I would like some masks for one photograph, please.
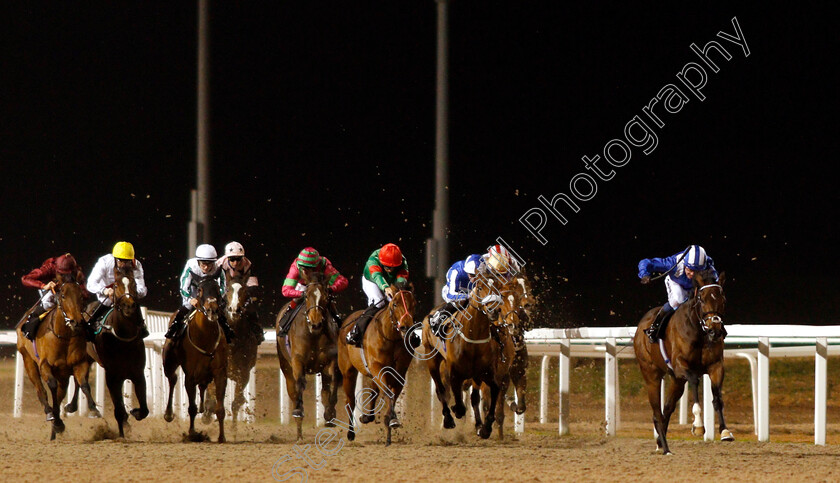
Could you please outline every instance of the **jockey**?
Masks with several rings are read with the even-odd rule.
[[[700,245],[691,245],[684,251],[666,258],[654,258],[641,260],[638,265],[639,271],[638,275],[642,284],[649,284],[652,273],[661,273],[666,274],[665,283],[669,301],[664,304],[651,325],[645,332],[648,336],[651,343],[656,343],[663,322],[684,302],[688,299],[690,291],[693,287],[693,278],[696,271],[712,270],[716,280],[718,275],[711,258]]]
[[[232,241],[225,246],[225,255],[216,261],[216,264],[228,278],[238,278],[246,280],[245,284],[248,290],[249,298],[244,305],[247,318],[251,323],[251,329],[254,334],[260,341],[264,339],[264,334],[258,320],[257,305],[261,290],[257,277],[251,273],[252,266],[251,262],[245,255],[244,247],[236,241]]]
[[[166,334],[165,337],[173,340],[179,338],[186,326],[184,320],[188,314],[198,307],[199,303],[198,297],[198,284],[207,279],[213,279],[219,286],[221,296],[225,291],[225,279],[221,269],[216,265],[217,253],[214,247],[208,244],[202,244],[196,248],[195,257],[188,260],[180,277],[180,293],[182,297],[182,306],[178,309],[173,322]],[[222,298],[219,302],[218,322],[225,334],[226,341],[230,342],[235,336],[226,319],[223,307],[224,299]]]
[[[453,315],[455,310],[463,310],[465,301],[469,300],[469,293],[475,285],[475,280],[484,261],[482,255],[474,254],[469,256],[464,260],[455,262],[448,270],[446,274],[447,283],[442,289],[442,297],[447,303],[432,316],[429,320],[432,331],[437,335],[440,322]]]
[[[497,244],[490,248],[487,253],[482,256],[483,262],[479,268],[479,273],[488,279],[492,276],[498,279],[502,282],[507,282],[518,273],[522,270],[517,259],[511,256],[508,250],[503,246]]]
[[[368,307],[357,320],[352,330],[347,334],[346,342],[360,348],[364,332],[371,319],[386,303],[386,296],[389,301],[394,295],[391,285],[400,281],[407,282],[409,275],[407,263],[398,246],[393,243],[389,243],[371,253],[363,271],[362,287],[368,298]]]
[[[33,270],[21,278],[23,286],[39,289],[42,298],[32,311],[21,329],[26,338],[34,341],[38,327],[44,314],[56,305],[53,289],[63,281],[74,280],[82,286],[85,298],[89,295],[84,288],[85,277],[83,272],[69,252],[57,257],[53,257],[44,261],[40,267]]]
[[[93,331],[97,329],[99,320],[109,311],[113,303],[111,297],[114,291],[113,286],[115,282],[114,268],[123,269],[129,267],[133,269],[133,275],[136,286],[138,299],[146,296],[148,291],[144,279],[144,273],[142,265],[135,257],[134,247],[130,242],[120,241],[115,244],[111,253],[100,257],[92,270],[87,283],[87,289],[97,297],[99,304],[89,319],[89,325]],[[146,338],[149,334],[145,322],[142,323],[141,338]]]
[[[327,280],[328,291],[331,295],[330,302],[328,306],[331,314],[340,327],[341,319],[334,305],[333,295],[346,289],[349,281],[337,271],[326,257],[322,257],[316,249],[311,247],[306,247],[301,251],[296,259],[292,262],[282,288],[282,296],[295,299],[289,305],[278,323],[279,331],[277,335],[281,337],[287,334],[294,316],[302,305],[304,292],[306,287],[305,282],[309,278],[311,273],[323,273]]]

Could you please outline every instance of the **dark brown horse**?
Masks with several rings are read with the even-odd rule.
[[[503,398],[512,381],[511,370],[517,361],[518,349],[524,347],[524,333],[520,317],[521,308],[520,293],[517,289],[518,283],[514,279],[499,291],[502,298],[499,317],[490,328],[498,335],[489,343],[499,355],[496,362],[496,381],[499,386],[499,396]],[[480,402],[485,418],[489,411],[491,396],[490,388],[486,383],[482,384],[471,381],[471,403],[475,417],[475,426],[477,431],[482,427],[482,413],[480,409]],[[500,402],[496,405],[495,414],[495,421],[498,427],[499,440],[504,440],[504,411],[505,405]],[[523,398],[522,410],[525,407]],[[526,353],[526,367],[527,365],[527,351]]]
[[[515,292],[519,298],[520,307],[519,312],[520,324],[516,327],[512,335],[515,352],[514,360],[510,368],[510,378],[516,397],[511,396],[508,402],[511,410],[516,414],[524,414],[526,407],[527,379],[526,375],[529,364],[528,350],[525,341],[525,331],[533,328],[536,304],[536,299],[533,294],[531,282],[524,272],[524,267],[521,272],[513,279]]]
[[[306,375],[320,373],[322,380],[322,401],[324,401],[324,417],[329,427],[333,424],[329,422],[336,416],[337,386],[342,376],[337,372],[336,337],[337,328],[332,319],[329,308],[329,294],[328,287],[324,274],[316,272],[303,282],[307,285],[303,295],[305,305],[294,316],[287,336],[276,338],[277,350],[280,366],[286,380],[287,392],[295,407],[291,414],[297,421],[297,438],[302,439],[303,396],[306,386]],[[275,322],[275,326],[279,334],[281,316],[285,313],[291,301],[280,310]]]
[[[684,390],[684,386],[687,381],[695,388],[695,397],[701,377],[706,373],[710,376],[713,394],[713,404],[720,422],[719,428],[722,442],[735,440],[725,424],[721,391],[724,378],[724,340],[726,333],[723,322],[725,310],[724,274],[716,284],[712,273],[696,272],[693,279],[694,288],[692,297],[675,311],[664,331],[664,337],[660,344],[651,344],[644,330],[651,324],[660,308],[654,308],[647,312],[638,325],[634,338],[635,354],[644,380],[653,414],[654,429],[657,435],[657,450],[665,454],[670,453],[666,438],[670,418]],[[666,400],[663,409],[660,398],[661,382],[665,375],[669,375],[670,383],[666,391]]]
[[[39,400],[43,406],[48,420],[52,420],[51,439],[55,439],[56,434],[64,431],[65,426],[60,416],[60,403],[66,394],[69,378],[73,376],[89,401],[93,401],[88,380],[90,361],[86,351],[86,343],[81,325],[84,321],[82,314],[84,292],[81,286],[73,280],[66,280],[60,275],[56,280],[58,285],[55,291],[56,306],[46,314],[38,329],[34,343],[23,336],[20,326],[17,330],[17,348],[22,358],[27,375],[35,387]],[[48,402],[42,381],[48,385],[52,402]]]
[[[228,376],[233,382],[232,420],[235,426],[240,408],[246,402],[244,391],[250,379],[250,371],[256,366],[258,348],[263,340],[258,340],[250,326],[248,318],[253,315],[249,293],[249,289],[246,283],[249,273],[242,277],[230,277],[225,271],[226,281],[226,294],[225,292],[227,319],[229,324],[234,331],[236,335],[229,347]]]
[[[338,336],[338,357],[339,367],[343,376],[343,387],[348,403],[349,428],[347,437],[351,441],[355,439],[353,415],[356,405],[355,390],[358,372],[373,379],[375,384],[362,392],[366,395],[361,402],[363,414],[359,421],[364,424],[374,421],[376,412],[385,409],[385,403],[381,400],[372,408],[367,408],[369,402],[372,406],[383,390],[388,402],[387,409],[383,418],[383,423],[386,430],[386,445],[391,445],[391,430],[401,426],[395,411],[395,404],[405,384],[405,376],[413,357],[407,346],[406,337],[410,328],[414,325],[414,314],[416,307],[412,284],[400,282],[391,286],[394,295],[387,305],[374,316],[363,335],[362,349],[346,344],[346,336],[364,311],[357,311],[348,316]]]
[[[204,411],[204,393],[210,383],[214,383],[216,400],[220,402],[224,401],[227,382],[228,347],[218,321],[219,301],[221,297],[219,287],[213,279],[207,279],[199,283],[197,298],[200,304],[188,319],[184,335],[176,340],[168,339],[163,347],[163,359],[164,373],[169,382],[169,395],[164,418],[168,423],[174,419],[172,408],[173,396],[177,379],[176,369],[180,366],[183,370],[188,401],[188,411],[190,418],[189,434],[192,438],[196,435],[194,423],[196,414]],[[215,412],[219,425],[218,443],[225,443],[224,426],[225,409],[223,404],[218,403]],[[199,392],[201,397],[200,407],[195,406],[196,388]]]
[[[491,344],[491,325],[498,320],[501,297],[494,287],[494,279],[481,279],[471,291],[467,307],[447,319],[441,331],[445,334],[440,338],[432,333],[427,316],[423,322],[423,331],[422,343],[427,365],[436,388],[436,394],[442,406],[443,422],[444,428],[450,429],[456,427],[448,403],[450,392],[455,401],[451,409],[457,418],[462,418],[466,411],[463,399],[462,387],[465,381],[471,379],[477,383],[487,384],[490,389],[490,404],[482,426],[478,430],[478,435],[485,440],[491,436],[499,394],[499,377],[503,377],[504,366],[498,363],[501,356],[496,343]],[[512,344],[506,345],[512,352]]]
[[[112,308],[101,320],[101,330],[95,337],[93,343],[99,360],[105,371],[105,379],[114,408],[114,415],[118,425],[120,437],[124,437],[124,426],[128,418],[124,405],[122,389],[125,380],[131,380],[140,407],[131,410],[131,414],[138,421],[144,419],[149,413],[146,397],[146,382],[144,372],[146,361],[145,345],[141,336],[143,320],[137,300],[137,290],[132,267],[127,267],[121,270],[115,266],[114,273],[115,281],[111,298]]]

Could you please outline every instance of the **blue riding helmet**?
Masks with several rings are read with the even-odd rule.
[[[687,251],[684,260],[685,267],[695,271],[704,269],[706,265],[706,252],[700,245],[691,245]]]
[[[476,274],[483,260],[481,255],[475,254],[467,256],[464,262],[464,270],[467,274],[472,275]]]

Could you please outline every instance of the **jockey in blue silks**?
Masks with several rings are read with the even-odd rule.
[[[700,245],[691,245],[684,251],[666,258],[654,258],[641,260],[638,265],[639,271],[638,275],[644,285],[649,283],[651,275],[655,273],[667,274],[665,281],[668,297],[668,302],[664,304],[651,325],[645,332],[648,336],[651,343],[655,343],[659,338],[659,333],[664,321],[684,302],[688,299],[689,294],[693,287],[694,272],[698,271],[711,270],[716,281],[718,276],[711,257],[707,256],[706,252]]]
[[[448,270],[446,276],[447,283],[442,289],[442,297],[447,303],[430,318],[430,327],[436,335],[441,321],[453,315],[459,307],[463,310],[463,301],[468,300],[470,291],[474,286],[474,281],[481,265],[483,261],[482,255],[474,254],[469,256],[464,260],[455,262]]]

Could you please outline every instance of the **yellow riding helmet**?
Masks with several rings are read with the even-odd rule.
[[[114,245],[113,249],[112,254],[115,258],[120,259],[133,260],[135,257],[135,253],[133,245],[130,242],[120,241]]]
[[[503,257],[499,256],[493,256],[489,256],[487,261],[489,266],[496,272],[500,274],[507,273],[508,269],[508,262]]]

